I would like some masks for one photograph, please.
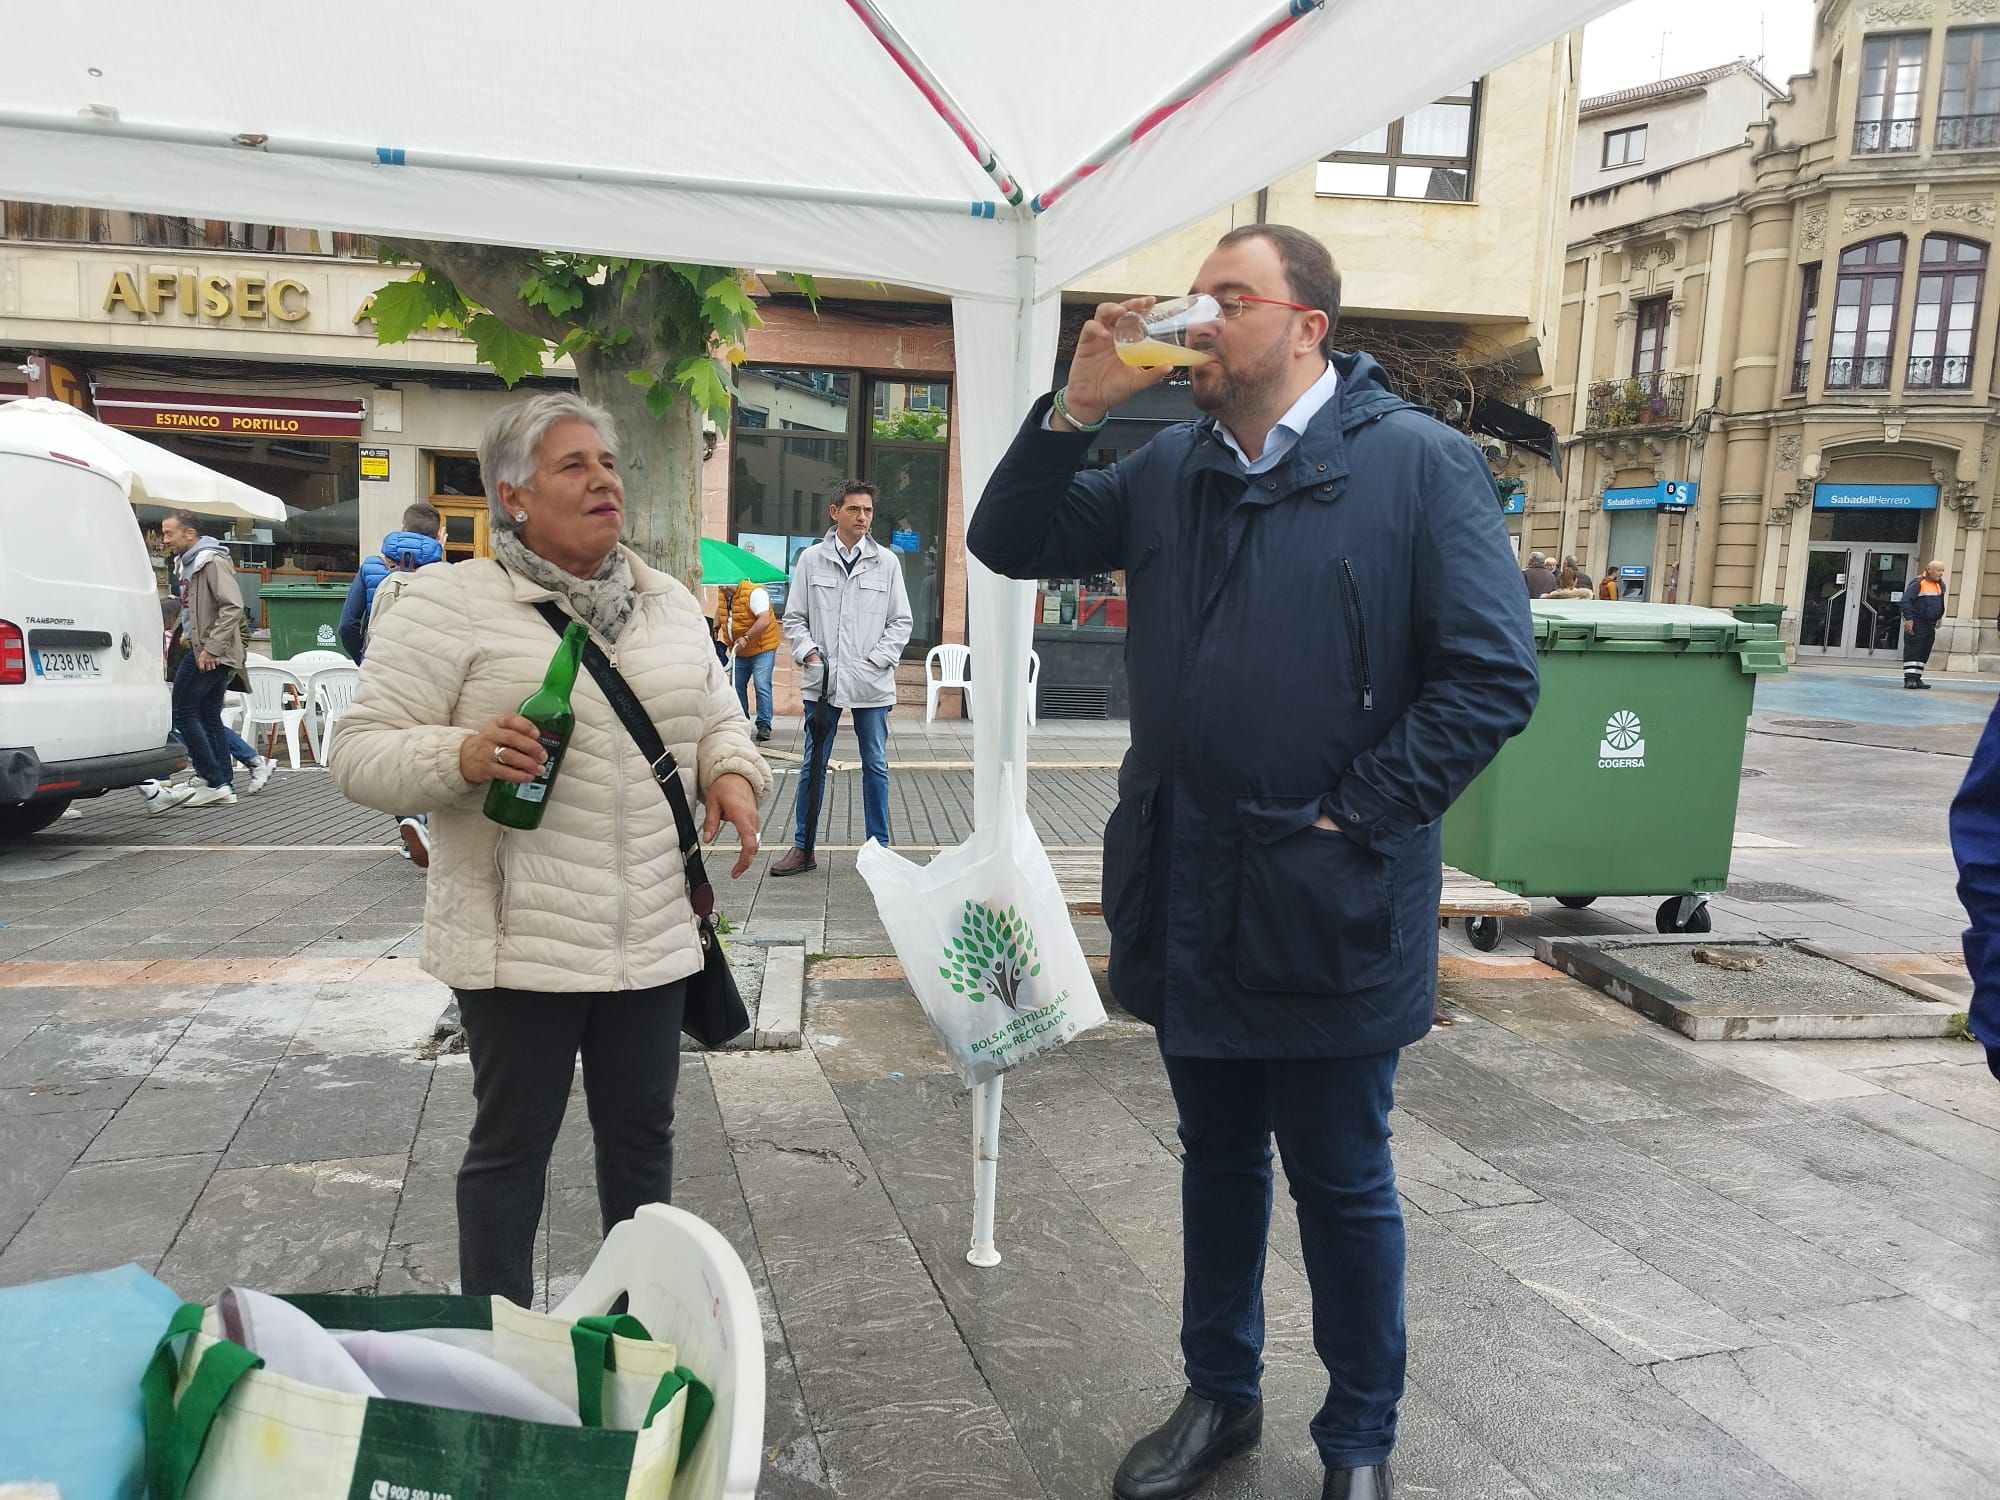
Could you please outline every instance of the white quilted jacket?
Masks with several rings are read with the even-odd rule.
[[[560,639],[532,605],[557,596],[483,558],[421,571],[372,632],[355,703],[337,724],[329,769],[348,798],[389,813],[429,812],[433,851],[426,896],[424,968],[453,988],[608,992],[664,985],[696,973],[702,961],[672,811],[639,752],[588,673],[580,671],[572,697],[577,724],[539,829],[510,832],[482,816],[485,786],[468,784],[459,772],[459,746],[480,724],[518,707],[539,686]],[[726,771],[744,775],[762,797],[772,780],[719,666],[703,613],[683,584],[630,558],[640,601],[615,648],[598,641],[636,693],[698,796]],[[710,878],[726,873],[727,859],[710,861]]]

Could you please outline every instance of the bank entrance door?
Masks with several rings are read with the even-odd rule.
[[[1904,583],[1916,574],[1916,546],[1816,542],[1811,544],[1799,642],[1800,654],[1900,662],[1902,658],[1900,602]]]

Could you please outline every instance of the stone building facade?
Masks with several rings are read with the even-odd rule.
[[[1572,200],[1555,376],[1540,413],[1570,437],[1564,481],[1540,477],[1531,490],[1527,530],[1535,544],[1586,559],[1596,577],[1615,567],[1631,595],[1719,605],[1763,600],[1784,606],[1784,631],[1802,656],[1897,659],[1896,605],[1904,582],[1931,557],[1945,562],[1951,599],[1938,653],[1959,669],[1994,651],[2000,568],[1985,542],[1996,482],[1996,335],[2000,322],[1989,271],[2000,199],[2000,0],[1819,0],[1812,67],[1734,149],[1706,155]]]

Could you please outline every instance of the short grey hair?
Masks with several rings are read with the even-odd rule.
[[[520,526],[500,498],[501,483],[527,488],[535,474],[537,449],[551,427],[565,421],[578,420],[589,423],[614,450],[617,443],[616,423],[607,411],[572,392],[555,391],[536,394],[502,408],[488,423],[477,446],[482,483],[488,501],[491,526],[498,531],[517,531]]]

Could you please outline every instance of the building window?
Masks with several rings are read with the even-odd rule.
[[[1840,257],[1826,387],[1831,390],[1879,390],[1887,388],[1905,244],[1900,237],[1886,237],[1848,248]]]
[[[1952,30],[1948,35],[1936,143],[1939,149],[1992,149],[2000,146],[2000,26]]]
[[[1603,139],[1603,168],[1608,170],[1643,163],[1645,156],[1647,129],[1645,124],[1606,132]]]
[[[1921,92],[1929,37],[1925,33],[1867,37],[1865,43],[1853,150],[1860,154],[1915,150],[1918,142]]]
[[[1478,122],[1479,85],[1474,82],[1349,144],[1318,163],[1316,189],[1319,194],[1455,201],[1470,200]]]
[[[730,539],[789,573],[799,553],[822,537],[830,525],[829,510],[849,476],[871,480],[880,487],[872,533],[879,545],[895,554],[902,567],[915,623],[905,657],[920,659],[941,637],[944,526],[948,507],[949,383],[874,379],[857,372],[746,367],[736,372],[737,406],[730,451]],[[772,587],[773,603],[782,609],[785,587]]]
[[[1661,296],[1635,302],[1634,309],[1637,325],[1635,336],[1632,374],[1639,382],[1656,381],[1664,366],[1664,355],[1669,315],[1669,298]]]
[[[1930,235],[1922,246],[1906,386],[1941,390],[1970,388],[1972,375],[1972,341],[1978,318],[1987,248],[1978,242],[1947,235]]]
[[[1795,346],[1795,355],[1791,389],[1796,393],[1804,393],[1808,388],[1819,296],[1820,267],[1817,263],[1801,268],[1801,295]]]

